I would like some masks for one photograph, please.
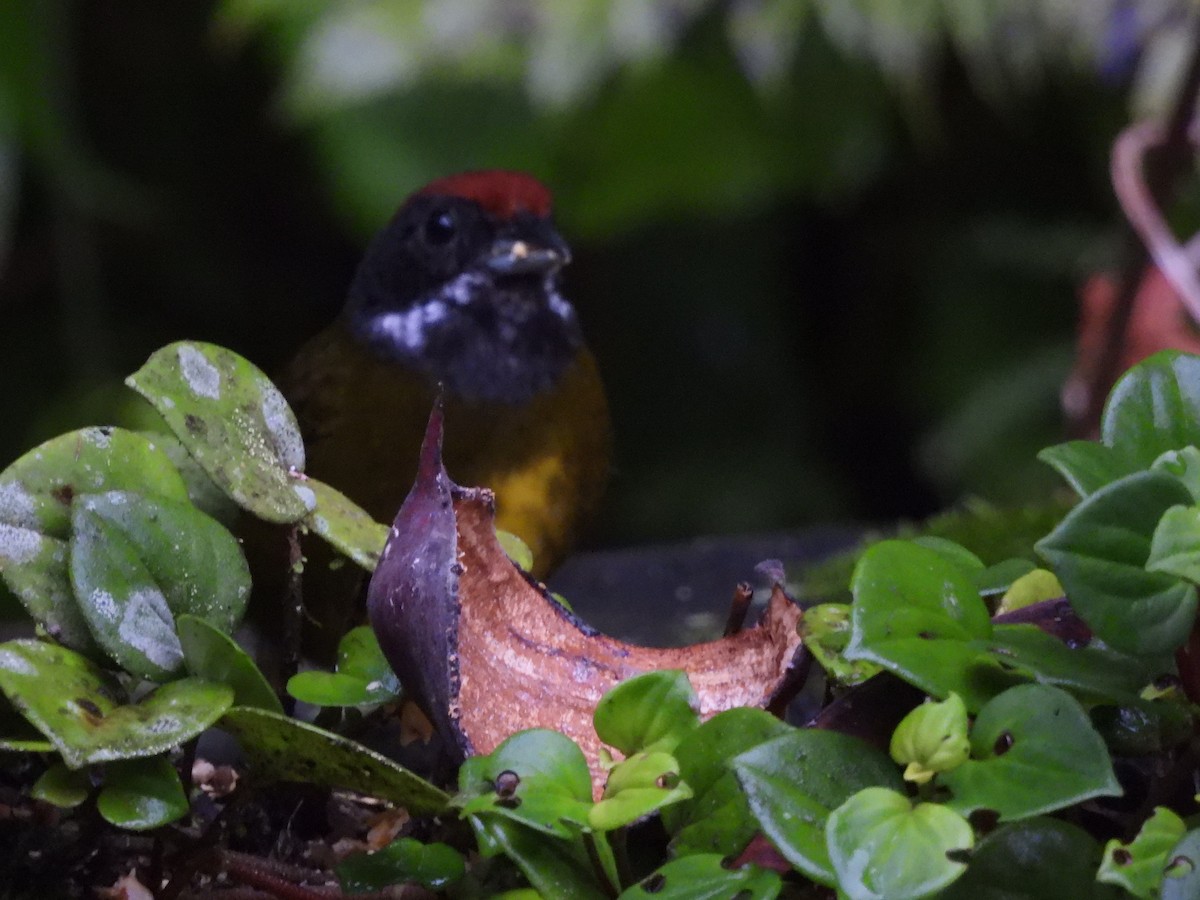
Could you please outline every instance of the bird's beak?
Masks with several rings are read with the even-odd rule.
[[[570,250],[565,242],[551,226],[547,225],[538,228],[521,229],[522,234],[501,235],[492,245],[486,261],[488,268],[499,275],[549,273],[569,263],[571,258]]]

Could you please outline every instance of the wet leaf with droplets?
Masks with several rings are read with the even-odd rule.
[[[78,768],[85,765],[155,755],[192,739],[213,724],[232,703],[233,691],[229,686],[192,678],[166,683],[135,704],[128,704],[116,683],[85,657],[66,648],[29,638],[0,643],[0,688],[27,720],[51,741],[69,767]]]
[[[94,653],[96,648],[89,629],[75,601],[69,578],[67,544],[72,503],[77,494],[126,489],[177,501],[187,501],[187,488],[167,455],[153,440],[119,428],[85,428],[49,440],[23,455],[0,474],[0,575],[33,618],[58,640],[82,652]]]
[[[435,814],[444,810],[450,798],[441,790],[388,758],[353,741],[311,725],[268,711],[246,707],[238,707],[228,710],[219,725],[234,735],[250,762],[253,776],[262,781],[289,780],[350,790],[385,799],[404,806],[413,815]]]
[[[155,352],[141,369],[125,381],[152,403],[184,446],[218,486],[238,504],[266,521],[289,523],[299,521],[316,506],[310,490],[306,496],[292,473],[303,471],[305,461],[303,444],[296,419],[280,392],[261,371],[239,355],[214,345],[196,342],[176,342]]]
[[[312,530],[368,572],[373,572],[388,536],[388,527],[372,519],[368,513],[340,492],[315,478],[307,477],[297,484],[297,490],[310,490],[315,507],[306,520]]]

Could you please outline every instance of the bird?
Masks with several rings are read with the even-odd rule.
[[[436,397],[443,396],[445,422],[445,467],[456,482],[495,490],[498,527],[519,536],[533,552],[532,575],[541,579],[564,557],[598,504],[609,475],[612,443],[609,409],[598,366],[585,341],[577,313],[562,291],[562,271],[572,256],[554,221],[551,192],[533,176],[517,171],[485,169],[439,178],[412,193],[371,241],[354,276],[341,315],[299,350],[278,381],[296,415],[306,444],[307,473],[340,490],[378,521],[390,523],[412,484],[425,425]]]

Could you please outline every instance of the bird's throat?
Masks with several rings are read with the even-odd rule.
[[[368,297],[347,309],[347,327],[378,357],[419,371],[462,399],[520,404],[555,385],[582,346],[582,336],[573,307],[558,293],[557,278],[495,279],[474,271],[461,275],[437,291],[400,310],[371,304]]]

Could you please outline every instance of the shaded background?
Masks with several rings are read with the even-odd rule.
[[[555,190],[560,224],[577,252],[566,279],[607,382],[616,428],[616,472],[593,546],[925,515],[970,494],[1010,503],[1039,498],[1056,482],[1032,454],[1062,436],[1057,391],[1070,365],[1078,286],[1089,272],[1114,264],[1119,220],[1106,175],[1109,143],[1124,124],[1168,106],[1191,32],[1186,0],[1082,3],[826,0],[345,1],[228,0],[215,3],[7,0],[0,20],[0,466],[38,441],[72,427],[114,420],[126,398],[119,381],[160,345],[183,337],[219,342],[272,371],[336,313],[362,246],[412,188],[454,170],[496,166],[529,169]]]

